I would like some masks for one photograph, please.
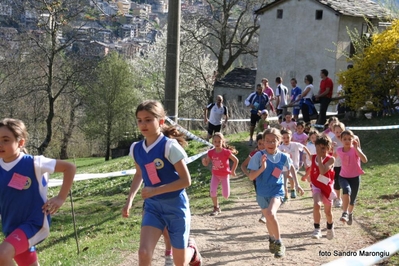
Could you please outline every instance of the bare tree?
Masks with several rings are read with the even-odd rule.
[[[220,78],[224,76],[237,60],[240,56],[247,55],[257,56],[257,43],[259,25],[253,11],[269,1],[251,0],[244,1],[238,0],[208,0],[209,9],[202,15],[184,14],[194,23],[186,24],[182,24],[183,31],[191,34],[194,40],[205,47],[217,59],[216,78]]]

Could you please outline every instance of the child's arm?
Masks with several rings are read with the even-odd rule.
[[[310,158],[311,158],[311,154],[309,150],[306,146],[302,144],[303,145],[303,149],[307,154],[309,157]]]
[[[144,187],[141,192],[143,200],[144,199],[149,198],[158,195],[166,193],[175,191],[186,188],[191,185],[191,176],[186,165],[184,161],[184,159],[182,159],[174,164],[174,167],[177,172],[179,176],[179,179],[173,182],[163,185],[156,187]]]
[[[316,160],[318,164],[319,172],[322,176],[323,175],[327,172],[334,167],[334,163],[335,161],[334,157],[332,157],[325,163],[327,164],[323,164],[320,156],[316,156]]]
[[[129,217],[129,212],[132,205],[133,200],[135,197],[142,183],[142,173],[140,168],[135,162],[135,166],[136,172],[134,175],[132,182],[127,200],[125,205],[122,210],[122,216],[126,218]]]
[[[304,193],[304,191],[299,184],[297,176],[296,170],[293,164],[291,164],[290,171],[290,173],[294,182],[295,187],[297,192],[301,195],[305,194]]]
[[[248,156],[241,165],[241,169],[244,174],[249,177],[249,172],[247,168],[248,165],[251,158],[251,157]]]
[[[250,171],[248,176],[250,180],[254,180],[266,169],[267,165],[266,160],[267,162],[267,156],[264,154],[263,154],[260,161],[260,168],[257,170],[252,170]]]
[[[59,172],[63,173],[63,182],[61,186],[60,190],[57,196],[50,199],[42,206],[43,213],[54,214],[63,204],[68,196],[70,190],[72,186],[74,177],[76,172],[76,166],[68,162],[61,160],[57,160],[54,168],[54,172]]]
[[[366,156],[362,151],[359,145],[358,140],[354,140],[353,143],[356,153],[363,163],[367,163],[368,161],[367,157]]]
[[[203,157],[201,161],[202,161],[203,166],[205,166],[205,167],[209,165],[210,161],[210,160],[209,156],[205,156],[207,157]]]
[[[232,176],[236,176],[236,171],[239,161],[237,157],[233,154],[230,154],[229,158],[232,162],[233,160],[233,165],[231,169],[231,174]]]

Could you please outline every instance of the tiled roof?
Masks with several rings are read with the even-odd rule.
[[[360,17],[366,16],[368,18],[376,18],[383,19],[392,16],[390,10],[385,8],[379,4],[371,0],[315,0],[313,1],[318,2],[332,9],[336,12],[340,14],[349,16]],[[255,14],[261,14],[263,13],[272,7],[287,0],[275,0],[255,11]]]
[[[218,87],[237,88],[248,88],[253,89],[255,85],[256,77],[256,69],[244,68],[235,68],[224,77],[222,79],[215,82],[214,87]]]

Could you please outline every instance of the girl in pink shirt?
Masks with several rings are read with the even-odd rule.
[[[221,182],[222,189],[222,195],[226,200],[230,194],[229,175],[236,176],[235,172],[238,165],[238,158],[234,154],[238,153],[235,148],[226,144],[223,134],[218,132],[213,135],[212,139],[212,143],[214,146],[214,148],[208,151],[208,156],[202,159],[202,164],[207,167],[212,161],[212,176],[210,186],[210,195],[212,199],[214,206],[213,212],[209,215],[214,216],[218,215],[221,211],[218,201],[217,194],[218,187]],[[229,164],[229,160],[233,161],[233,165],[231,170]]]
[[[341,141],[343,146],[336,149],[336,154],[341,160],[341,168],[340,175],[339,179],[340,185],[343,190],[342,201],[343,199],[342,207],[343,213],[340,219],[343,222],[352,225],[353,219],[353,211],[360,184],[360,175],[364,173],[361,167],[361,162],[365,163],[367,162],[367,158],[360,148],[358,140],[355,136],[351,130],[346,130],[341,133]]]

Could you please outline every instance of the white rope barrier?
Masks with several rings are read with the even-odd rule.
[[[366,248],[355,251],[319,251],[319,253],[324,252],[321,256],[346,256],[322,265],[327,266],[370,266],[376,264],[384,259],[388,258],[394,254],[399,251],[399,234],[395,235],[377,243]]]

